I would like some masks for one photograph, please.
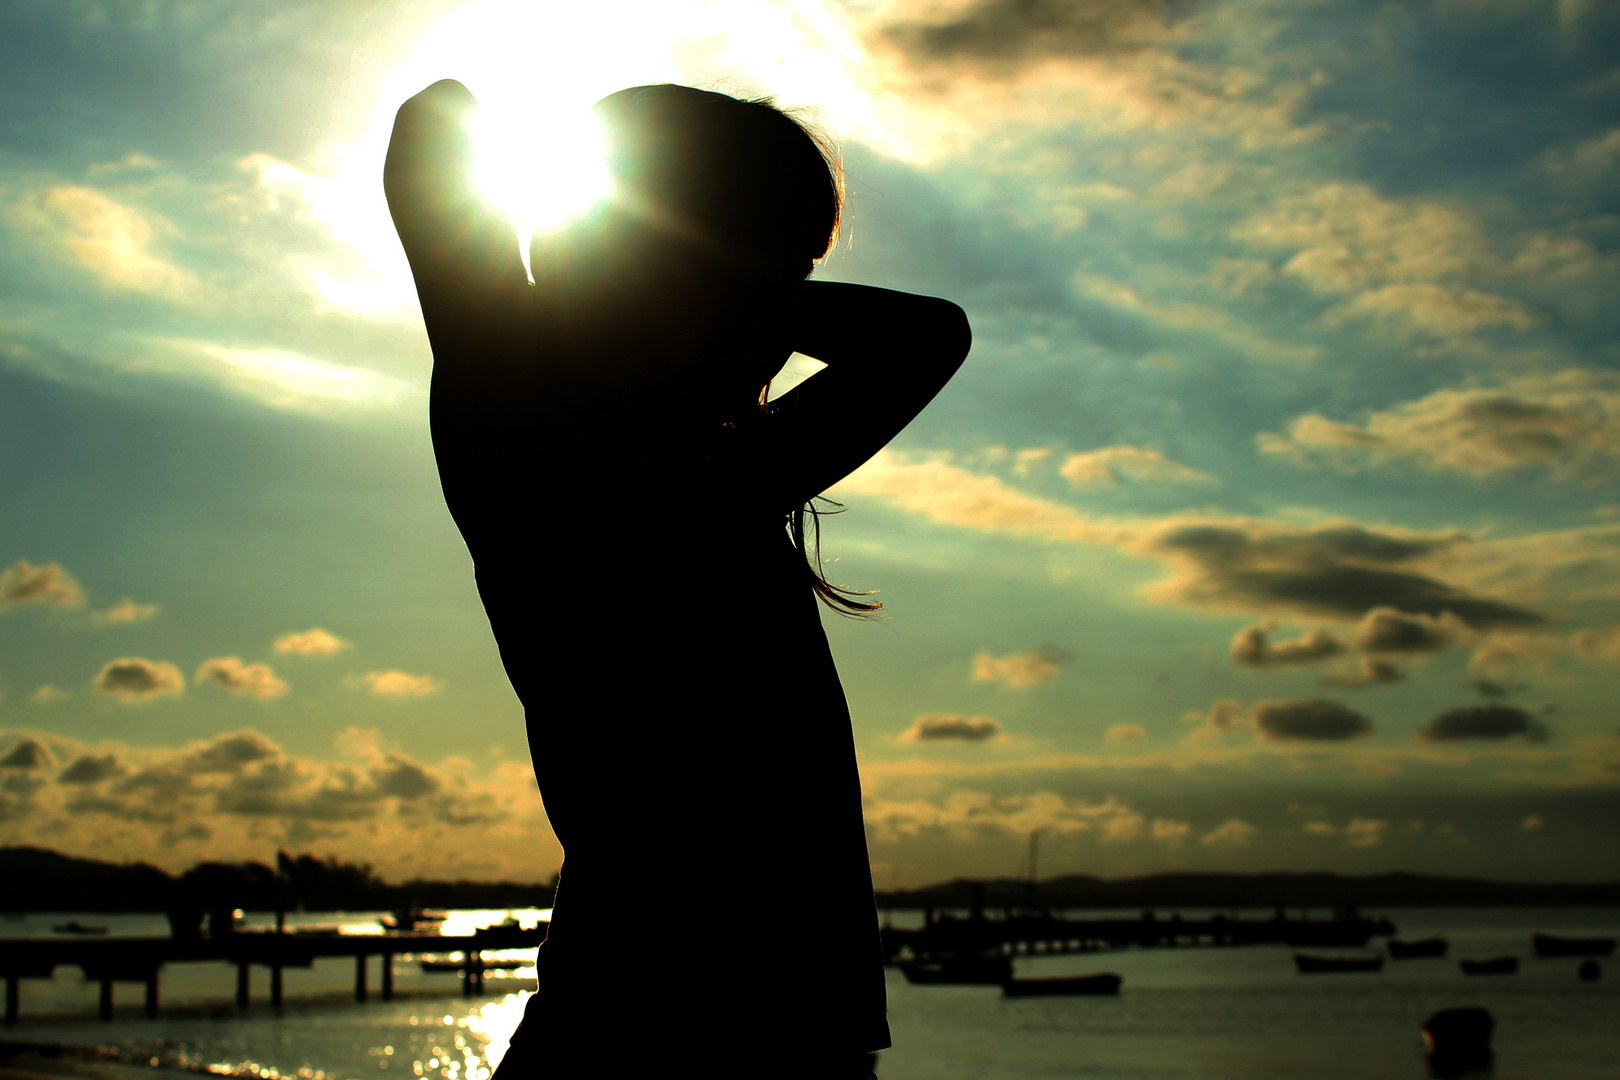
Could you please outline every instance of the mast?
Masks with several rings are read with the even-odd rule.
[[[1027,911],[1032,914],[1036,911],[1038,839],[1040,830],[1035,828],[1031,833],[1029,843],[1029,875],[1026,885],[1025,906]]]

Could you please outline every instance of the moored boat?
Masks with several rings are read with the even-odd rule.
[[[1293,959],[1300,974],[1325,973],[1371,972],[1381,972],[1384,960],[1383,956],[1350,956],[1324,957],[1298,953],[1293,953]]]
[[[1013,978],[1013,970],[1011,958],[998,956],[970,956],[927,961],[908,961],[898,965],[909,983],[927,985],[1001,985]]]
[[[82,924],[76,921],[71,921],[64,924],[54,925],[52,928],[53,932],[61,934],[87,935],[96,936],[109,934],[108,926]]]
[[[1519,958],[1515,956],[1505,956],[1486,960],[1474,960],[1464,959],[1459,962],[1461,969],[1465,975],[1476,976],[1499,975],[1508,975],[1517,974],[1519,967]]]
[[[1615,949],[1617,941],[1613,938],[1571,938],[1535,933],[1532,936],[1532,945],[1536,955],[1544,957],[1611,956]]]
[[[1096,973],[1090,975],[1067,977],[1011,978],[1002,983],[1003,996],[1010,997],[1077,995],[1113,995],[1118,993],[1123,980],[1120,975],[1112,973]]]
[[[1449,942],[1443,938],[1435,936],[1422,939],[1407,941],[1392,938],[1385,944],[1391,959],[1437,958],[1444,957],[1449,949]]]

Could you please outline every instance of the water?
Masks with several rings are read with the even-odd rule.
[[[1425,1076],[1419,1023],[1436,1008],[1483,1005],[1497,1018],[1495,1080],[1580,1080],[1620,1076],[1620,959],[1606,962],[1603,981],[1580,983],[1572,959],[1535,959],[1528,948],[1532,930],[1578,936],[1620,936],[1620,913],[1611,909],[1389,910],[1405,938],[1442,934],[1453,943],[1447,959],[1388,962],[1381,974],[1297,975],[1285,947],[1184,948],[1018,959],[1019,976],[1115,971],[1126,978],[1120,997],[1003,999],[996,987],[912,986],[890,971],[890,1018],[896,1047],[881,1056],[880,1080],[1030,1080],[1055,1076],[1115,1080],[1377,1080]],[[235,970],[223,964],[174,965],[163,972],[163,1014],[152,1022],[142,1017],[140,987],[120,986],[119,1012],[109,1024],[95,1019],[97,988],[66,967],[50,982],[23,983],[23,1019],[6,1039],[105,1047],[129,1059],[237,1075],[315,1080],[487,1080],[534,982],[532,969],[489,974],[484,997],[464,999],[455,976],[422,974],[415,963],[396,962],[396,1000],[353,1003],[354,962],[340,958],[286,973],[287,1006],[279,1016],[270,1012],[266,973],[255,970],[255,1005],[243,1016],[231,1005]],[[1517,977],[1466,978],[1455,961],[1505,955],[1523,958]],[[162,933],[161,918],[80,916],[79,922],[109,925],[115,933]],[[0,924],[0,934],[39,933],[72,917],[63,915]],[[508,912],[455,913],[461,927],[500,921]],[[736,1071],[768,1078],[768,1062]],[[344,921],[357,930],[371,920],[353,915]],[[337,922],[337,916],[304,916],[302,922]],[[516,913],[527,924],[540,913]]]

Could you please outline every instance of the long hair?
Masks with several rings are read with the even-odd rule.
[[[832,246],[839,231],[844,188],[842,168],[834,141],[769,98],[745,99],[684,86],[663,84],[629,88],[609,96],[597,105],[615,136],[610,145],[614,171],[633,204],[654,224],[689,242],[697,254],[724,267],[742,283],[765,292],[792,287],[806,279]],[[830,583],[821,567],[821,514],[843,509],[828,499],[834,510],[817,510],[815,498],[786,515],[785,528],[792,543],[804,556],[809,585],[816,596],[832,610],[850,617],[870,617],[882,603],[860,599],[870,594]],[[768,385],[759,394],[759,415],[769,414]]]

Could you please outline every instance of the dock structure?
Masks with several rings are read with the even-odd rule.
[[[1222,915],[1184,920],[1179,914],[1162,919],[1149,912],[1136,919],[1071,919],[1043,912],[1005,913],[1001,918],[989,918],[979,909],[964,917],[929,911],[921,928],[883,928],[884,956],[889,963],[968,956],[1008,956],[1102,951],[1134,947],[1142,948],[1282,944],[1294,947],[1362,947],[1373,937],[1394,935],[1396,928],[1388,920],[1366,918],[1355,912],[1340,913],[1332,919],[1312,920],[1286,918],[1242,919]]]
[[[270,1004],[278,1009],[284,1003],[283,970],[310,967],[317,958],[353,956],[356,964],[354,988],[356,1001],[366,1001],[369,993],[368,968],[373,955],[380,961],[379,990],[383,1001],[391,1000],[394,994],[393,959],[400,954],[460,954],[464,991],[469,997],[483,991],[485,951],[538,948],[549,926],[544,920],[534,927],[492,926],[464,936],[418,931],[377,935],[307,934],[247,931],[193,938],[149,937],[82,939],[17,939],[0,942],[0,975],[5,981],[5,1023],[14,1025],[20,1017],[22,980],[52,978],[58,966],[79,966],[88,980],[100,983],[98,1012],[102,1019],[112,1018],[115,983],[143,983],[147,1015],[158,1014],[160,971],[168,963],[225,962],[237,966],[236,1003],[241,1008],[250,1007],[250,970],[255,965],[270,969]]]

